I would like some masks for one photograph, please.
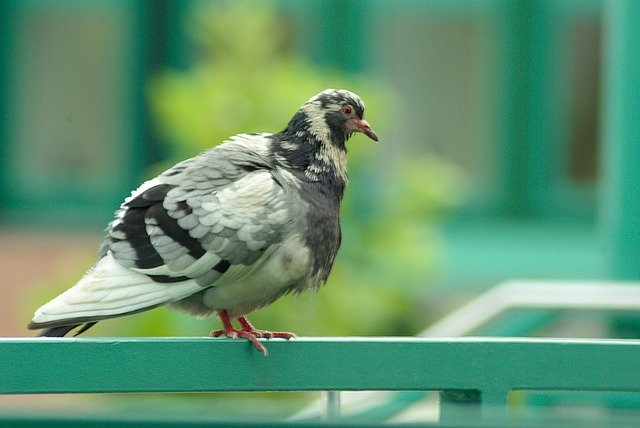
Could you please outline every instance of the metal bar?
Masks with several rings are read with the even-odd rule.
[[[439,421],[442,423],[459,423],[471,420],[479,420],[481,417],[481,403],[480,392],[477,390],[451,390],[447,391],[441,391],[439,395]]]
[[[338,420],[340,417],[341,400],[340,399],[340,391],[321,391],[322,408],[321,417],[321,421],[325,422]]]
[[[542,281],[516,280],[501,284],[484,293],[423,331],[418,335],[426,337],[459,336],[487,333],[481,329],[510,310],[522,308],[533,308],[551,310],[587,310],[640,312],[640,286],[636,283],[572,281]]]
[[[562,87],[556,83],[557,79],[561,52],[558,48],[558,29],[554,22],[554,3],[547,1],[512,0],[504,3],[503,76],[501,83],[503,104],[502,109],[503,120],[501,151],[503,157],[501,175],[504,209],[507,213],[516,215],[541,214],[558,208],[551,205],[551,195],[558,176],[558,149],[561,145],[561,129],[563,106]]]
[[[640,391],[640,371],[636,369],[640,356],[640,341],[571,340],[483,338],[435,339],[406,338],[301,338],[290,341],[273,340],[268,342],[269,356],[265,357],[245,341],[224,339],[188,338],[122,339],[117,338],[51,339],[0,339],[0,394],[110,392],[145,392],[361,390],[476,390],[488,394],[515,389],[621,391]]]
[[[515,280],[498,285],[431,326],[418,335],[424,337],[451,337],[477,335],[527,336],[534,325],[538,327],[544,323],[550,321],[564,310],[597,310],[611,312],[640,312],[640,288],[638,284],[618,282],[585,281]],[[371,403],[371,408],[360,414],[370,415],[374,412],[382,412],[383,406],[380,402],[383,392],[368,392],[350,393],[342,397],[342,409],[347,409],[353,406],[348,399],[356,394],[359,402],[366,400]],[[447,414],[455,414],[456,404],[441,399],[441,414],[447,418]],[[322,408],[319,402],[314,412],[307,408],[300,416],[302,419],[310,418],[312,413],[317,421]],[[510,318],[512,322],[504,324],[504,315],[511,311],[519,316]],[[397,397],[412,396],[416,393],[399,392]],[[506,398],[507,392],[497,390],[498,396]],[[483,401],[490,400],[488,391],[484,391]],[[353,421],[354,415],[350,414],[348,419]],[[521,320],[524,311],[526,320]],[[382,400],[391,400],[387,395]],[[503,319],[502,323],[497,323],[497,319]],[[489,406],[489,410],[497,406]],[[343,414],[342,421],[346,421]]]
[[[632,0],[605,1],[604,16],[605,41],[603,61],[604,71],[602,122],[602,197],[601,212],[604,229],[603,237],[607,249],[608,275],[616,279],[640,279],[640,247],[639,243],[640,231],[640,171],[640,151],[637,146],[640,139],[640,65],[640,2]]]

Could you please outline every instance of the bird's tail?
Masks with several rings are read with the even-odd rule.
[[[83,324],[76,324],[54,327],[43,329],[38,335],[38,337],[63,337],[76,327],[83,326],[73,335],[76,336],[84,332],[90,328],[98,322],[90,322]]]
[[[75,285],[43,306],[37,309],[31,322],[28,326],[29,329],[44,329],[43,335],[47,336],[62,337],[72,329],[84,325],[79,331],[83,332],[97,321],[142,312],[171,302],[178,301],[203,289],[194,279],[169,284],[154,281],[147,275],[122,266],[109,252]]]

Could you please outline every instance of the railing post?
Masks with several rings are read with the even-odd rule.
[[[611,278],[625,280],[636,280],[640,278],[640,266],[637,262],[640,255],[640,247],[638,241],[640,234],[640,174],[638,167],[640,156],[638,145],[640,138],[640,122],[639,118],[640,102],[640,2],[619,0],[605,3],[604,16],[605,36],[603,70],[604,77],[602,119],[602,179],[603,183],[601,213],[603,220],[605,244],[608,251],[607,266],[607,273]]]
[[[603,229],[602,236],[606,253],[605,274],[610,278],[618,280],[638,280],[640,276],[640,266],[637,261],[640,254],[640,194],[640,174],[638,167],[640,156],[638,145],[640,138],[640,2],[629,0],[605,2],[604,14],[603,95],[602,122],[602,169],[601,218]],[[640,328],[640,321],[635,314],[628,317],[614,317],[612,328],[614,337],[636,337]]]
[[[451,390],[440,392],[439,408],[440,412],[439,418],[440,422],[458,422],[472,420],[479,420],[481,417],[480,402],[480,392],[477,390]]]
[[[470,421],[504,421],[507,416],[507,392],[492,391],[482,392],[478,390],[449,390],[440,392],[440,422],[449,422],[458,423]]]
[[[340,417],[340,408],[341,404],[340,399],[340,391],[321,391],[321,400],[322,404],[321,415],[321,421],[325,422],[338,420]]]

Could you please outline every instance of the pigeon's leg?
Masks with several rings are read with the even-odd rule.
[[[241,330],[242,331],[249,333],[257,337],[270,339],[273,338],[278,338],[289,339],[297,337],[294,333],[281,331],[282,332],[273,332],[262,330],[257,329],[250,323],[246,317],[241,316],[236,318],[242,327]]]
[[[256,336],[253,332],[244,330],[244,328],[239,330],[233,327],[227,311],[225,310],[217,312],[223,325],[223,329],[211,331],[210,336],[215,337],[225,336],[225,337],[234,339],[237,338],[244,338],[250,341],[258,351],[262,352],[266,357],[267,353],[266,348],[256,339],[263,336]]]

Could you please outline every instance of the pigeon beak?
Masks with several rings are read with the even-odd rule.
[[[378,138],[377,134],[373,131],[367,121],[363,119],[358,119],[360,120],[356,120],[355,127],[355,131],[363,133],[371,139],[375,141],[376,142],[378,142]]]

